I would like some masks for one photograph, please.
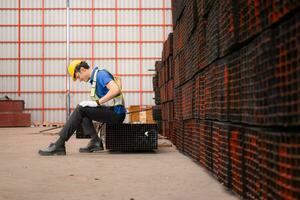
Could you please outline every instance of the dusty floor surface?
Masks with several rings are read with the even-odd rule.
[[[238,199],[226,191],[222,185],[209,175],[199,165],[195,164],[192,160],[178,152],[174,147],[161,147],[154,153],[112,153],[105,151],[100,153],[82,154],[78,152],[79,147],[84,146],[89,140],[72,138],[66,145],[67,151],[67,156],[43,157],[38,155],[38,149],[47,146],[49,142],[54,140],[58,136],[51,134],[40,134],[39,131],[47,128],[0,128],[0,199],[19,200],[60,200],[64,199],[69,200],[97,200],[101,199],[110,200],[198,200],[225,200]]]

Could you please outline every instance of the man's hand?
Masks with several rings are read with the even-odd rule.
[[[80,106],[85,107],[96,107],[99,105],[94,101],[83,101],[79,103]]]

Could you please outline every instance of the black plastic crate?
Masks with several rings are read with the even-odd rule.
[[[300,98],[299,94],[300,74],[300,62],[299,64],[300,57],[299,52],[300,54],[300,31],[300,14],[299,12],[293,16],[293,17],[276,27],[273,33],[275,42],[275,53],[276,55],[273,78],[274,76],[274,84],[270,88],[270,92],[274,98],[270,98],[269,108],[268,113],[270,117],[268,117],[268,123],[272,125],[289,125],[300,126]]]
[[[194,91],[194,95],[193,100],[194,101],[193,105],[194,115],[193,113],[194,118],[199,119],[204,119],[205,117],[205,98],[204,100],[205,94],[205,78],[203,74],[199,74],[195,79]],[[176,116],[176,111],[175,114]]]
[[[230,158],[231,166],[231,175],[232,187],[232,191],[240,197],[244,197],[244,191],[245,184],[244,186],[245,180],[245,168],[244,155],[245,157],[244,150],[244,129],[240,126],[231,124],[229,127],[230,132],[229,147]]]
[[[266,27],[266,23],[262,22],[268,19],[267,18],[266,14],[260,11],[262,9],[262,5],[260,1],[258,1],[238,0],[236,4],[238,8],[237,13],[238,25],[239,33],[239,42],[243,42],[254,36],[254,35],[259,33]]]
[[[227,58],[225,58],[217,61],[216,74],[215,78],[216,86],[215,93],[216,97],[215,98],[216,102],[215,104],[216,114],[215,116],[217,120],[222,121],[227,121],[228,119],[228,100],[229,102],[228,93],[229,90],[228,85],[228,62]]]
[[[172,0],[172,11],[173,9],[172,16],[173,16],[172,19],[173,24],[176,25],[178,19],[180,18],[184,8],[185,8],[185,1],[179,0]]]
[[[259,163],[260,169],[260,179],[262,191],[262,198],[270,197],[274,200],[277,196],[281,199],[299,199],[300,195],[300,160],[299,156],[300,150],[300,135],[298,130],[292,132],[273,130],[275,131],[261,131],[258,136]]]
[[[238,41],[238,21],[236,15],[237,6],[235,0],[226,0],[222,1],[217,1],[217,3],[221,5],[218,6],[218,16],[219,36],[219,44],[220,52],[219,52],[221,57],[233,51],[237,45]]]
[[[194,85],[194,79],[193,79],[191,80],[190,80],[185,84],[182,87],[182,115],[184,120],[191,119],[193,118],[193,103]]]
[[[205,119],[215,119],[216,111],[215,109],[216,105],[216,98],[215,100],[216,94],[216,84],[215,80],[216,66],[217,65],[213,64],[206,69],[204,73],[205,87],[205,94],[204,92],[205,98],[204,96],[205,104]]]
[[[200,47],[198,46],[202,44],[199,41],[199,34],[200,34],[198,30],[200,28],[197,28],[197,29],[191,36],[185,47],[185,49],[187,52],[187,60],[185,72],[185,81],[187,81],[193,77],[198,71],[199,65],[200,64],[199,59],[202,59],[203,55],[204,57],[204,52],[200,52]]]
[[[174,89],[174,116],[175,120],[182,120],[182,88],[176,88],[178,89]]]
[[[205,168],[211,172],[213,172],[213,158],[212,141],[212,137],[211,122],[206,122],[206,126],[207,126],[204,138],[205,138]]]
[[[255,77],[256,75],[254,67],[255,55],[256,51],[254,42],[251,43],[240,50],[239,60],[241,73],[240,86],[241,102],[240,107],[241,105],[241,121],[246,124],[253,124],[255,123],[254,119],[255,119],[254,115],[256,104],[255,93]]]
[[[224,123],[220,123],[214,122],[213,124],[216,129],[218,130],[219,138],[219,147],[218,166],[218,176],[217,174],[218,179],[223,185],[229,189],[233,188],[232,187],[232,172],[231,168],[230,151],[230,136],[229,125]]]
[[[219,1],[216,1],[212,0],[211,3],[212,8],[209,12],[207,16],[206,35],[206,44],[207,48],[206,55],[208,63],[209,64],[210,64],[216,60],[219,56],[219,35],[218,16],[218,8],[219,4],[217,2]]]
[[[213,175],[217,178],[218,178],[219,168],[219,164],[220,146],[220,127],[216,126],[214,121],[212,124],[212,167]]]
[[[181,86],[185,81],[186,75],[186,66],[187,64],[188,54],[184,48],[180,53],[178,53],[174,59],[174,87],[177,88]]]
[[[174,125],[174,131],[175,137],[176,139],[174,143],[179,151],[183,152],[184,148],[184,124],[182,120],[175,120]]]
[[[244,148],[245,170],[245,199],[259,199],[260,185],[259,169],[258,154],[258,144],[257,146],[258,134],[259,130],[251,128],[245,128],[245,144]]]
[[[125,151],[149,151],[157,149],[158,132],[156,124],[128,124],[125,123],[121,124],[106,124],[106,148],[110,150]]]
[[[241,76],[242,76],[239,56],[239,52],[238,52],[231,54],[228,58],[228,117],[229,121],[234,122],[241,122],[241,86]]]
[[[184,152],[194,160],[197,161],[199,160],[199,148],[200,142],[199,125],[199,121],[195,119],[192,119],[184,121],[184,139],[185,137],[184,144]]]
[[[199,134],[200,134],[199,138],[200,144],[199,151],[199,161],[201,166],[202,166],[209,171],[212,171],[212,129],[211,125],[212,126],[210,121],[203,120],[199,120]]]

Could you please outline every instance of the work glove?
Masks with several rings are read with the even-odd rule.
[[[80,106],[85,107],[96,107],[99,105],[94,101],[83,101],[79,103]]]

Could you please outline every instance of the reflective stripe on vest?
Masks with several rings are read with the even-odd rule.
[[[123,97],[122,92],[120,92],[120,94],[112,99],[101,105],[109,106],[113,106],[122,105],[124,106],[124,101]],[[92,86],[90,94],[91,99],[95,101],[99,100],[100,99],[97,95],[96,93],[96,89],[97,73],[101,70],[97,69],[94,74]],[[112,75],[106,70],[105,71],[111,75],[113,79],[121,91],[121,89],[119,85],[117,83],[114,76]]]

